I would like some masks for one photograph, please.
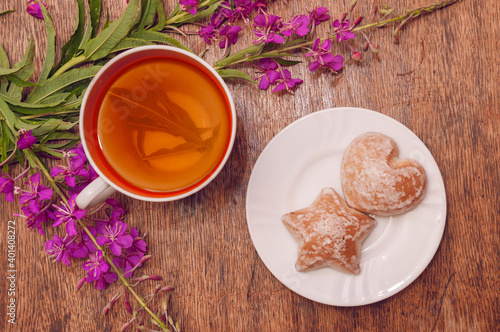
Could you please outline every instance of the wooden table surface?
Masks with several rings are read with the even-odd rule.
[[[390,28],[374,31],[373,41],[381,47],[380,55],[366,54],[363,63],[357,65],[348,59],[340,75],[309,73],[305,65],[292,68],[294,75],[304,79],[304,84],[292,94],[274,94],[244,82],[230,82],[229,87],[235,100],[238,122],[236,142],[229,161],[214,182],[193,196],[175,202],[147,203],[119,195],[115,197],[128,208],[127,223],[149,234],[147,241],[153,258],[141,271],[148,274],[159,274],[174,288],[169,311],[185,331],[349,331],[357,330],[420,331],[492,331],[500,329],[499,231],[500,173],[500,65],[498,53],[500,46],[500,7],[496,0],[466,1],[414,20],[402,32],[400,45],[392,44]],[[319,304],[298,295],[279,282],[264,265],[254,248],[247,226],[245,210],[246,189],[252,169],[263,148],[284,127],[303,116],[323,109],[341,106],[351,106],[371,109],[396,119],[412,130],[425,144],[434,156],[444,179],[448,208],[446,225],[441,243],[431,263],[412,284],[392,297],[374,304],[357,307],[338,307]],[[53,264],[44,251],[44,243],[48,238],[29,231],[18,218],[17,227],[17,314],[15,327],[7,323],[7,222],[20,207],[1,198],[0,268],[3,272],[0,287],[0,320],[5,331],[117,331],[129,316],[121,307],[104,317],[101,311],[116,291],[116,285],[102,292],[87,286],[75,293],[74,286],[84,273],[80,265]],[[15,13],[0,17],[0,41],[13,63],[20,60],[31,35],[36,41],[36,73],[40,73],[45,46],[44,23],[26,14],[23,0],[0,2],[0,11],[16,7]],[[46,0],[55,23],[58,50],[73,31],[75,10],[73,1]],[[350,1],[277,1],[270,6],[272,13],[287,16],[303,13],[318,5],[327,6],[334,17],[339,17]],[[384,2],[400,11],[426,4],[425,0],[388,0]],[[108,0],[103,2],[113,19],[118,17],[126,5],[126,0]],[[182,40],[196,51],[201,51],[204,44],[197,36]],[[370,1],[364,0],[355,8],[360,14],[370,12]],[[221,54],[217,51],[209,51],[205,59],[212,65]],[[251,37],[248,31],[238,45],[249,45]],[[172,9],[176,0],[163,1],[167,12]],[[325,33],[329,27],[323,25],[319,32]],[[337,49],[348,57],[347,49]]]

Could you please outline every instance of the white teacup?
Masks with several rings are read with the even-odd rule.
[[[111,60],[99,71],[90,84],[83,99],[80,116],[80,132],[82,144],[86,155],[90,163],[100,176],[90,184],[77,196],[76,203],[82,209],[86,209],[101,203],[117,191],[134,198],[142,200],[159,202],[177,200],[190,195],[200,190],[210,183],[219,173],[230,155],[234,142],[236,131],[236,114],[233,100],[226,85],[218,73],[208,64],[196,55],[174,47],[157,45],[151,46],[138,47],[122,53]],[[101,150],[102,146],[99,134],[103,128],[98,129],[98,118],[104,96],[116,78],[126,72],[131,64],[152,58],[161,59],[162,57],[181,61],[209,78],[224,99],[227,106],[227,112],[228,133],[224,148],[217,163],[201,178],[187,186],[173,190],[150,190],[134,186],[128,182],[127,176],[119,173],[106,158],[105,154]],[[151,78],[159,83],[170,78],[167,72],[151,72]],[[140,86],[143,82],[137,81],[138,89],[150,89],[148,85]]]

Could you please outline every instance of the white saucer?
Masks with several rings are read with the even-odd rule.
[[[246,206],[248,228],[255,247],[261,259],[274,276],[294,292],[314,301],[334,306],[357,306],[373,303],[387,298],[397,293],[413,282],[423,271],[432,259],[442,238],[446,220],[446,199],[444,183],[436,162],[429,151],[419,138],[406,127],[397,121],[377,112],[356,108],[333,108],[313,113],[294,122],[274,137],[261,154],[254,167],[248,184]],[[377,131],[392,137],[398,144],[401,158],[413,158],[422,164],[428,174],[428,190],[425,198],[416,208],[407,213],[393,217],[376,217],[378,225],[363,243],[361,259],[361,273],[355,276],[327,268],[306,272],[297,272],[294,265],[297,257],[297,243],[282,223],[281,215],[310,205],[324,187],[332,187],[342,196],[340,181],[340,166],[344,150],[355,137],[368,131]]]

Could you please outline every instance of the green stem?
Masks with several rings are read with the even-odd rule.
[[[55,77],[59,76],[66,71],[74,66],[75,66],[85,61],[86,59],[84,55],[79,55],[81,56],[75,57],[70,60],[55,72],[52,76]]]

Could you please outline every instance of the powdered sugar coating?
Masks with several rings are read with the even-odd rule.
[[[341,197],[331,188],[324,188],[316,199],[309,207],[286,214],[281,218],[284,224],[298,242],[298,256],[295,267],[299,271],[306,271],[327,266],[346,272],[359,275],[360,265],[361,244],[375,226],[377,222],[372,218],[348,207]]]
[[[398,159],[399,151],[397,144],[393,139],[380,133],[369,132],[359,136],[349,145],[344,154],[341,169],[341,180],[343,193],[347,203],[350,207],[366,213],[383,216],[390,216],[406,212],[415,207],[424,197],[427,186],[427,178],[425,170],[417,161],[410,159]]]

